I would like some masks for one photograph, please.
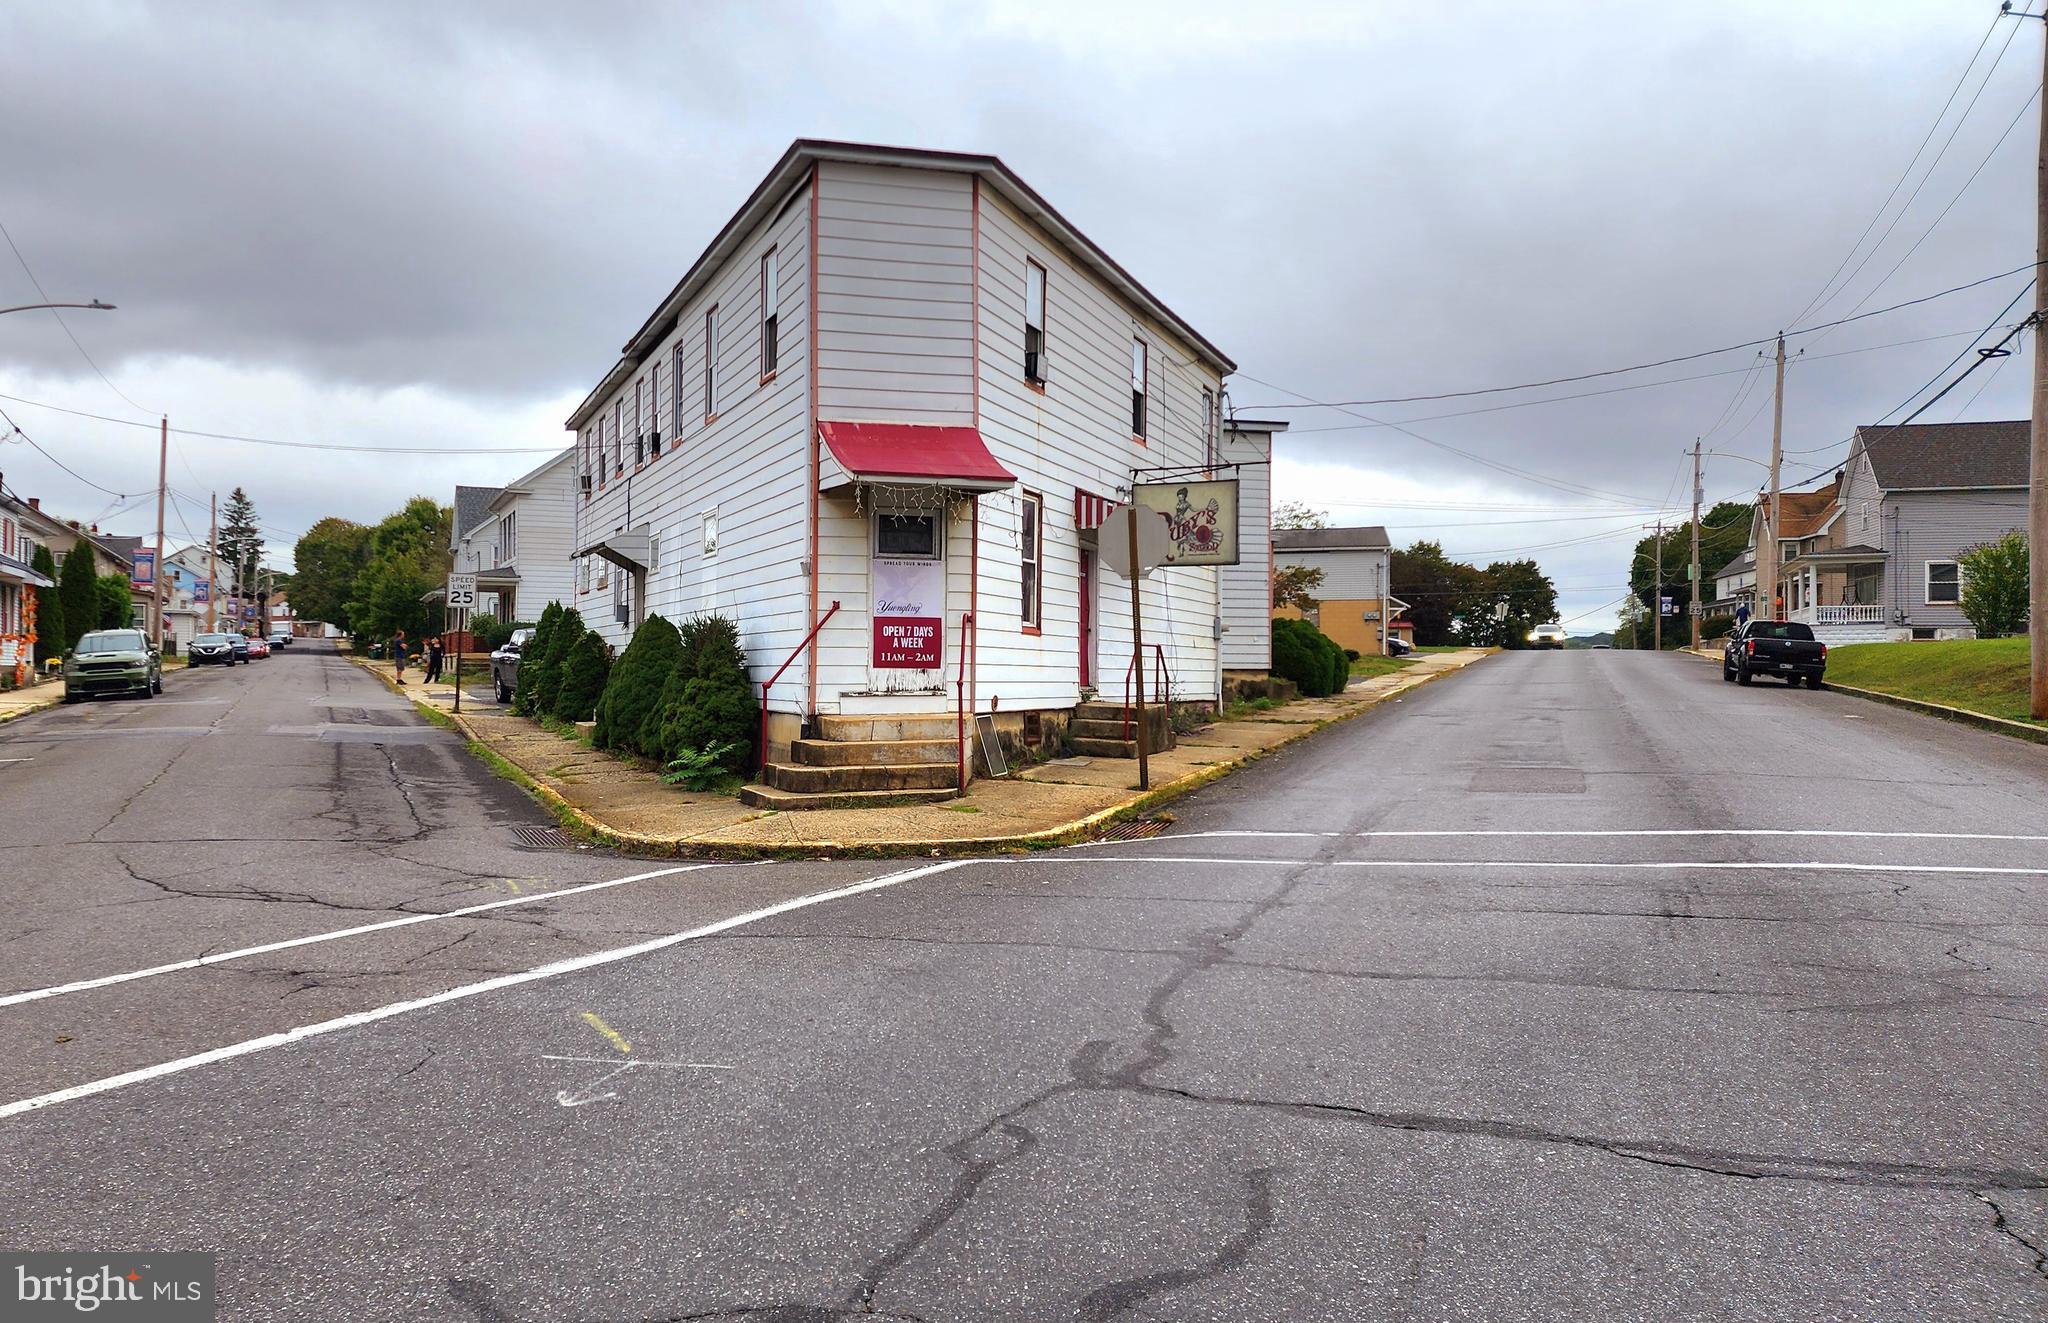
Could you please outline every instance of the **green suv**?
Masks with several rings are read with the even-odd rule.
[[[147,699],[162,691],[161,657],[142,631],[134,629],[88,631],[66,656],[63,665],[64,701],[68,703],[103,693],[138,693]]]

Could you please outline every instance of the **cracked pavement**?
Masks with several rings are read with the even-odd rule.
[[[1510,654],[1292,747],[1179,803],[1174,827],[1153,839],[978,861],[653,951],[1,1120],[0,1227],[10,1245],[204,1248],[221,1252],[226,1318],[511,1320],[910,1319],[2036,1320],[2048,1312],[2048,870],[2048,843],[1993,837],[2048,833],[2048,758],[2037,748],[1829,694],[1722,686],[1708,664],[1633,653]],[[701,871],[549,902],[544,891],[635,871],[637,862],[512,849],[508,826],[534,812],[444,743],[249,742],[306,835],[307,866],[243,867],[281,849],[248,829],[248,781],[176,790],[212,767],[215,735],[52,742],[53,759],[91,758],[115,784],[58,786],[83,814],[67,836],[43,813],[20,820],[66,885],[10,882],[5,985],[21,988],[371,919],[539,891],[522,905],[0,1009],[9,1097],[671,932],[904,866],[836,861]],[[317,681],[371,723],[410,720],[336,673]],[[216,844],[134,839],[177,819],[176,793]],[[1628,871],[1587,866],[1675,861],[1802,866]],[[231,707],[211,730],[304,720]],[[103,769],[111,751],[179,764]],[[1959,870],[1858,874],[1815,864]],[[1744,731],[1769,775],[1745,776]],[[1735,835],[1557,835],[1651,829]],[[1936,836],[1739,834],[1757,829]],[[138,914],[141,932],[91,937]]]

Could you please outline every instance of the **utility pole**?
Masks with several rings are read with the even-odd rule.
[[[215,632],[218,591],[218,562],[217,539],[218,532],[217,509],[217,492],[210,495],[209,568],[209,591],[206,629],[210,633]]]
[[[1661,520],[1655,525],[1655,577],[1651,607],[1653,615],[1653,650],[1661,651],[1661,624],[1663,612],[1662,573],[1662,525]]]
[[[167,483],[168,426],[167,415],[162,417],[160,428],[160,461],[156,527],[156,543],[152,573],[152,596],[151,600],[152,634],[156,646],[161,650],[164,640],[165,514]]]
[[[1784,338],[1781,332],[1776,340],[1775,361],[1776,381],[1774,399],[1772,445],[1769,473],[1768,510],[1763,537],[1757,548],[1757,584],[1761,619],[1778,619],[1779,528],[1781,511],[1780,486],[1785,368],[1786,364]]]
[[[1703,575],[1700,562],[1701,504],[1702,499],[1701,476],[1701,440],[1697,437],[1693,453],[1693,490],[1691,536],[1691,565],[1688,609],[1691,617],[1690,637],[1691,647],[1696,650],[1701,646],[1701,607],[1698,599]]]
[[[2043,285],[2048,269],[2040,264],[2048,260],[2048,104],[2043,105],[2037,148],[2037,212],[2036,319],[2030,447],[2029,559],[2030,641],[2030,714],[2036,719],[2048,719],[2048,351],[2041,341],[2042,318],[2048,314],[2048,286]],[[2043,68],[2048,72],[2048,38],[2043,41]]]

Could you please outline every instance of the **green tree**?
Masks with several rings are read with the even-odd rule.
[[[579,612],[572,608],[563,609],[545,649],[540,652],[538,673],[534,678],[534,711],[536,715],[548,716],[553,714],[561,685],[569,652],[587,631]],[[522,671],[526,664],[522,657]]]
[[[1439,542],[1419,540],[1407,548],[1391,552],[1390,593],[1410,605],[1404,615],[1415,625],[1415,642],[1422,646],[1443,646],[1457,641],[1453,626],[1460,604],[1475,587],[1480,572],[1471,566],[1448,559]]]
[[[692,618],[679,629],[677,661],[666,678],[658,706],[647,715],[640,737],[642,750],[666,766],[687,753],[723,750],[717,762],[726,771],[743,776],[755,760],[759,729],[759,709],[734,620],[715,615]]]
[[[1994,541],[1969,548],[1958,555],[1963,584],[1960,607],[1981,638],[1993,638],[2020,633],[2024,629],[2029,605],[2029,549],[2026,534],[2013,529]]]
[[[253,503],[241,486],[235,486],[223,506],[216,544],[218,557],[236,594],[252,593],[254,571],[260,564],[264,545]]]
[[[1723,502],[1716,505],[1702,518],[1699,591],[1703,602],[1714,600],[1713,575],[1718,569],[1738,557],[1748,544],[1754,506],[1746,502]],[[1666,648],[1682,647],[1690,638],[1689,616],[1695,587],[1687,575],[1692,527],[1689,521],[1664,531],[1661,557],[1664,572],[1661,595],[1672,597],[1675,614],[1664,617],[1663,637]],[[1640,646],[1648,648],[1653,638],[1651,611],[1655,609],[1657,592],[1658,538],[1654,531],[1634,544],[1628,575],[1631,593],[1642,608]]]
[[[451,558],[448,548],[452,511],[425,497],[415,497],[398,511],[378,524],[371,536],[369,557],[356,578],[347,610],[351,631],[378,640],[403,628],[410,638],[440,633],[441,606],[423,599],[430,590],[445,581]]]
[[[37,600],[35,659],[38,663],[62,657],[69,647],[70,640],[57,588],[32,589]],[[54,585],[58,578],[58,568],[49,546],[38,543],[31,557],[31,568]]]
[[[648,714],[658,706],[668,676],[673,672],[682,653],[681,637],[674,626],[658,614],[647,616],[613,667],[596,708],[593,741],[597,748],[633,753],[649,752],[641,745],[641,735]]]
[[[1537,625],[1558,619],[1555,585],[1534,560],[1494,562],[1477,574],[1460,606],[1459,631],[1464,641],[1477,645],[1518,648],[1526,646],[1528,633]],[[1495,615],[1501,602],[1508,607],[1504,616]]]
[[[356,578],[370,555],[375,530],[361,524],[330,515],[315,522],[294,546],[295,571],[289,585],[290,600],[302,619],[324,621],[348,632],[351,627],[348,606],[353,597]]]
[[[571,646],[564,660],[561,681],[553,709],[556,719],[567,722],[579,722],[591,719],[605,687],[611,667],[610,650],[599,633],[587,629]]]
[[[544,609],[537,624],[535,634],[522,651],[512,709],[515,715],[532,716],[547,709],[538,706],[536,700],[537,685],[543,668],[542,659],[549,649],[565,611],[559,602],[550,601]]]
[[[1272,604],[1275,608],[1289,606],[1305,611],[1313,609],[1319,600],[1313,595],[1324,581],[1325,573],[1322,569],[1300,566],[1279,566],[1274,570],[1272,584]]]
[[[134,605],[129,576],[116,573],[99,576],[95,583],[98,612],[94,627],[104,629],[128,628],[134,624]]]
[[[91,544],[81,538],[65,556],[59,575],[57,594],[65,625],[67,644],[73,645],[86,633],[96,628],[99,616],[98,578]]]

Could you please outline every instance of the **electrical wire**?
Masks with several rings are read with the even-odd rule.
[[[405,447],[352,445],[340,443],[306,442],[170,427],[169,432],[174,435],[307,450],[383,454],[467,455],[558,453],[568,446],[520,447]],[[117,418],[0,392],[0,399],[69,415],[119,425],[156,430],[160,423]]]
[[[79,482],[100,492],[125,500],[144,493],[121,493],[97,483],[79,474],[49,452],[15,422],[4,410],[0,410],[0,417],[12,430],[12,434],[19,437],[58,468]]]
[[[130,406],[144,413],[156,412],[145,409],[114,385],[76,336],[59,309],[53,307],[47,309],[57,320],[76,349],[108,389]],[[4,224],[0,222],[0,237],[4,237],[6,242],[41,299],[47,304],[52,301]]]

